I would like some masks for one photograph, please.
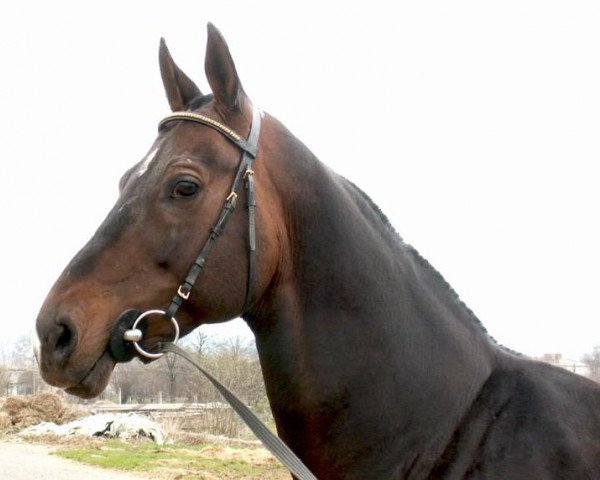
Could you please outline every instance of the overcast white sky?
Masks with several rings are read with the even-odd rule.
[[[93,233],[115,200],[119,175],[145,154],[155,135],[157,121],[168,111],[157,64],[158,40],[164,35],[178,64],[207,91],[203,68],[207,21],[213,21],[226,36],[246,90],[257,105],[279,118],[325,162],[361,186],[380,206],[404,238],[416,247],[444,276],[500,342],[528,354],[561,351],[574,359],[600,342],[600,244],[598,170],[600,154],[600,2],[515,1],[343,2],[234,2],[222,1],[166,2],[3,2],[0,8],[0,182],[1,235],[0,326],[3,341],[29,331],[45,295],[67,262]],[[236,322],[225,332],[241,332],[244,324]]]

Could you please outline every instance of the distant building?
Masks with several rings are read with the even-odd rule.
[[[590,377],[590,371],[588,365],[583,362],[576,360],[568,359],[564,357],[561,353],[545,353],[541,357],[536,359],[550,364],[563,368],[579,375]]]

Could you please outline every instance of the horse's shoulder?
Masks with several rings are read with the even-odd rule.
[[[500,373],[506,378],[508,384],[512,384],[514,402],[522,408],[532,409],[538,407],[544,412],[554,415],[560,414],[561,410],[568,409],[572,415],[572,408],[597,410],[600,415],[600,385],[584,377],[573,373],[567,370],[544,362],[532,360],[525,358],[515,358],[513,364]]]
[[[600,474],[595,463],[600,451],[594,439],[600,437],[600,386],[587,379],[551,365],[504,353],[462,419],[434,472],[440,478],[527,478],[599,478]]]
[[[558,367],[524,358],[515,357],[493,372],[476,401],[472,412],[475,428],[476,448],[474,452],[475,463],[479,468],[514,474],[522,466],[525,477],[534,469],[541,478],[587,478],[591,472],[600,476],[595,460],[600,454],[600,449],[595,440],[600,434],[600,385]]]

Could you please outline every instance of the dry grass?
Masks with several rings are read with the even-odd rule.
[[[11,417],[10,416],[7,412],[1,411],[0,412],[0,431],[6,430],[12,427]]]
[[[24,428],[44,422],[53,422],[58,424],[62,424],[86,415],[86,412],[67,403],[57,394],[50,392],[44,392],[33,395],[25,396],[10,396],[4,399],[0,408],[0,430],[4,425],[4,429],[13,427],[18,428]]]
[[[213,409],[199,414],[173,415],[167,414],[155,415],[154,420],[160,424],[169,439],[177,444],[188,445],[195,445],[207,443],[231,446],[246,447],[258,446],[261,444],[238,416],[230,409]],[[274,424],[267,419],[267,423],[275,434]]]

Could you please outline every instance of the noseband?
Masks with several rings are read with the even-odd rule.
[[[255,280],[256,248],[255,218],[256,202],[252,165],[258,151],[258,141],[261,124],[261,111],[254,107],[251,127],[247,140],[228,127],[206,116],[191,112],[175,112],[161,120],[158,127],[160,133],[168,123],[179,121],[187,121],[205,125],[215,130],[240,148],[242,153],[237,171],[217,221],[210,231],[209,236],[182,283],[181,283],[166,310],[149,310],[139,315],[135,315],[135,322],[131,323],[131,311],[124,312],[118,320],[111,341],[113,356],[118,360],[123,361],[131,359],[131,353],[127,353],[118,343],[124,340],[132,342],[138,353],[149,358],[159,358],[163,353],[151,353],[143,349],[139,344],[143,336],[142,331],[136,327],[142,319],[155,314],[163,315],[172,322],[175,330],[174,344],[179,338],[179,329],[175,315],[180,306],[188,299],[194,286],[204,267],[206,260],[216,241],[222,234],[228,220],[236,206],[238,197],[237,190],[243,180],[246,192],[248,215],[248,270],[245,297],[242,314],[248,309],[252,299]]]

